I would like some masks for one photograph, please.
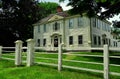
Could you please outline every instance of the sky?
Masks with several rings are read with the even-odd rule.
[[[60,4],[60,7],[61,5],[64,11],[67,10],[68,10],[73,7],[69,6],[66,6],[68,2],[68,0],[66,0],[63,2],[59,2],[59,0],[40,0],[38,1],[49,2],[55,2],[59,4]],[[114,17],[109,19],[108,21],[113,22],[111,21],[119,20],[120,22],[120,13],[119,15],[115,15]]]

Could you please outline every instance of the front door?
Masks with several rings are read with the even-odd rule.
[[[58,37],[56,35],[54,38],[54,47],[58,47]]]

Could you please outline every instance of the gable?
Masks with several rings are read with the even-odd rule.
[[[57,15],[52,16],[51,19],[50,17],[48,21],[52,21],[64,18],[64,17]]]

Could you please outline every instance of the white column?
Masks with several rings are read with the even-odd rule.
[[[109,79],[109,49],[108,45],[104,45],[104,79]]]
[[[22,43],[24,43],[20,40],[18,40],[14,43],[16,44],[15,47],[15,65],[19,66],[20,65],[22,64],[22,56],[21,58],[22,50]]]
[[[62,69],[62,46],[63,45],[59,44],[58,53],[58,71],[61,71]]]
[[[2,46],[0,46],[0,60],[2,56]]]
[[[35,44],[33,39],[28,39],[27,42],[27,66],[30,66],[34,64],[34,48]]]

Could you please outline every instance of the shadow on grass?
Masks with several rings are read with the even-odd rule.
[[[102,63],[103,63],[103,58],[101,57],[83,57],[89,59],[91,61]],[[120,65],[120,61],[119,63],[120,59],[120,58],[109,58],[110,64],[115,64]]]

